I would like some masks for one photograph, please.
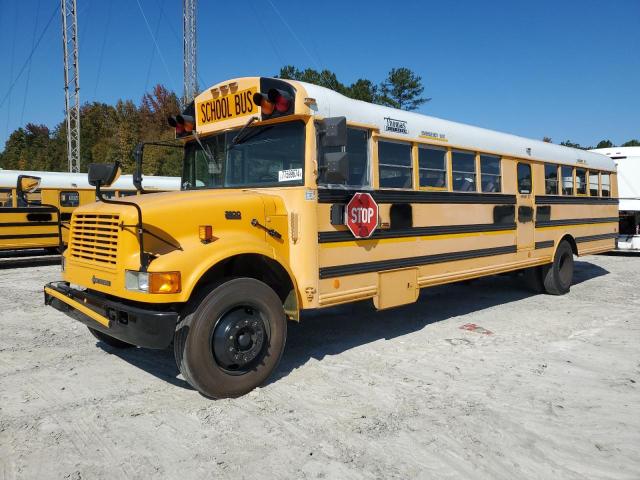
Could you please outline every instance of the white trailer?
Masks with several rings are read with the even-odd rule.
[[[619,202],[619,235],[617,241],[617,250],[622,251],[631,251],[640,252],[640,147],[612,147],[592,150],[608,156],[616,163],[618,176]]]

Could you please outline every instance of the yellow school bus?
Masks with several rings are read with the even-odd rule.
[[[68,240],[68,226],[72,213],[78,206],[96,202],[95,190],[88,182],[86,173],[76,173],[0,170],[0,251],[7,250],[46,249],[57,253],[60,247],[60,232],[62,237],[62,245],[66,245]],[[144,187],[150,191],[180,190],[180,179],[176,177],[145,176]],[[120,178],[118,182],[107,189],[104,194],[106,198],[124,198],[138,193],[132,181],[132,176],[128,175]],[[16,188],[17,179],[21,174],[40,178],[40,187],[33,192],[26,192],[24,201],[17,195]],[[59,234],[58,213],[62,224]]]
[[[240,396],[264,382],[278,364],[286,342],[287,320],[299,320],[301,311],[370,299],[379,310],[415,302],[421,288],[523,269],[532,285],[551,294],[567,294],[572,281],[574,256],[613,250],[617,229],[617,189],[614,163],[605,156],[349,99],[334,91],[301,82],[251,76],[224,82],[205,89],[183,113],[169,120],[184,144],[183,190],[137,197],[130,204],[96,203],[80,207],[73,212],[69,245],[64,256],[64,281],[45,285],[46,303],[84,323],[98,339],[115,347],[167,348],[173,340],[176,361],[185,379],[204,395],[214,398]],[[116,165],[89,172],[98,191],[118,177]]]

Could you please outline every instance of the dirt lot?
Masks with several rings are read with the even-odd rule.
[[[467,284],[435,288],[423,293],[417,305],[379,313],[366,303],[305,315],[302,324],[291,324],[287,348],[279,370],[269,384],[238,400],[209,401],[190,389],[179,376],[170,351],[133,350],[117,351],[96,342],[84,326],[42,305],[42,283],[59,278],[59,266],[0,269],[0,478],[57,479],[169,478],[377,478],[572,479],[640,479],[640,257],[598,256],[576,262],[576,284],[564,298],[529,294],[509,277],[492,277]],[[493,333],[459,329],[470,322]]]

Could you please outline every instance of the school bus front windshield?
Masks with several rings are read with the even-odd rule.
[[[186,145],[182,183],[183,189],[264,187],[301,185],[303,183],[305,126],[300,120],[272,125],[251,127],[241,132],[239,129],[201,138],[200,142],[192,141]]]

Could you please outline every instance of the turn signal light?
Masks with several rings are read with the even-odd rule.
[[[181,283],[180,272],[149,272],[149,293],[158,293],[162,294],[179,293],[181,290]]]
[[[195,127],[195,120],[192,116],[179,114],[175,116],[169,116],[167,119],[168,124],[175,129],[176,137],[187,135],[192,133]]]

